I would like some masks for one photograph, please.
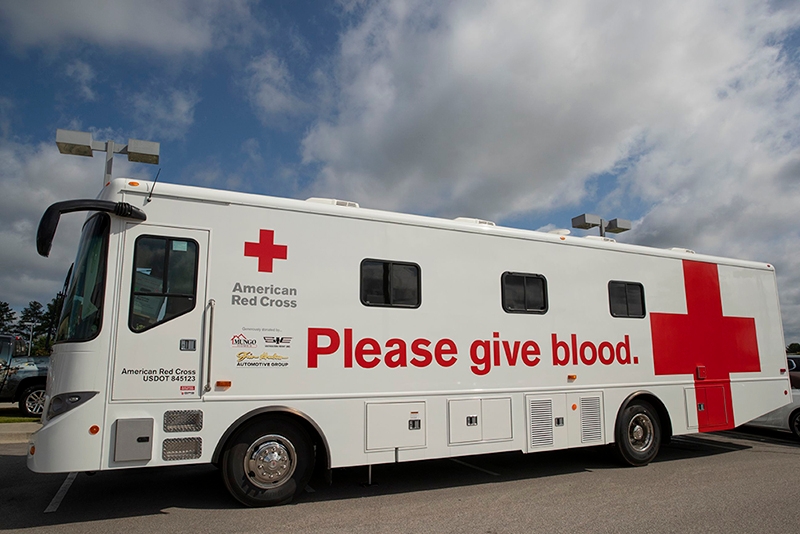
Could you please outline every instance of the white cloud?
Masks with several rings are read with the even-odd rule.
[[[257,31],[252,19],[249,0],[172,0],[168,2],[157,0],[138,0],[134,2],[110,2],[103,0],[72,0],[68,2],[57,0],[28,0],[23,2],[3,2],[0,6],[0,19],[5,27],[3,33],[12,44],[21,49],[40,46],[57,47],[65,43],[79,41],[110,48],[141,48],[168,55],[184,53],[201,53],[228,42],[247,38],[248,34]]]
[[[286,64],[272,52],[268,52],[252,60],[247,69],[247,93],[252,104],[261,115],[262,120],[266,123],[305,111],[307,106],[293,93],[292,82],[292,77]]]
[[[800,204],[800,100],[798,67],[781,48],[784,37],[800,28],[800,6],[789,2],[782,8],[760,1],[633,2],[574,0],[550,3],[519,1],[430,3],[414,0],[394,0],[368,5],[362,20],[342,36],[338,58],[329,76],[336,93],[330,114],[312,127],[303,143],[304,161],[322,167],[313,192],[350,198],[369,206],[493,219],[552,211],[586,202],[591,179],[606,172],[616,176],[617,189],[599,203],[608,208],[621,207],[645,214],[635,231],[622,239],[774,262],[778,266],[788,334],[800,337],[800,289],[800,256],[797,252],[796,206]]]
[[[132,117],[137,124],[142,136],[146,139],[152,139],[160,141],[167,141],[183,138],[194,121],[194,110],[200,99],[193,90],[173,90],[171,91],[147,91],[133,94],[130,99]]]
[[[76,60],[67,65],[66,70],[67,76],[77,82],[79,94],[87,101],[95,101],[96,95],[91,85],[96,76],[94,71],[88,63],[80,60]]]

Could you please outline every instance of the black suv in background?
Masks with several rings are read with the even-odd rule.
[[[15,355],[16,336],[7,334],[0,334],[0,402],[18,402],[20,410],[27,416],[41,416],[44,404],[46,379],[50,359],[46,357],[37,357],[19,356]]]

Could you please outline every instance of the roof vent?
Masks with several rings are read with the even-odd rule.
[[[330,198],[311,197],[306,200],[308,202],[339,206],[348,207],[358,208],[360,207],[358,203],[351,201],[341,200]]]
[[[691,254],[695,254],[695,251],[690,249],[677,247],[673,247],[669,249],[669,250],[677,252],[681,252]]]
[[[462,217],[458,217],[453,220],[474,224],[489,226],[496,226],[496,224],[492,221],[485,220],[474,218]]]

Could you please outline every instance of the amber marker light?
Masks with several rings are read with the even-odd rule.
[[[575,381],[577,379],[577,375],[575,374],[569,374],[567,378],[568,378],[568,381]]]
[[[571,408],[572,408],[573,411],[576,411],[577,409],[577,404],[572,404]]]
[[[138,187],[140,185],[139,182],[135,181],[130,181],[128,185],[134,187]]]
[[[95,435],[99,433],[100,429],[101,428],[97,425],[92,425],[89,430],[90,435]]]
[[[32,457],[35,453],[35,446],[32,445],[29,450],[29,453]]]
[[[216,381],[216,387],[219,388],[227,388],[231,387],[232,383],[231,381],[227,380],[223,381],[221,379],[220,381]]]

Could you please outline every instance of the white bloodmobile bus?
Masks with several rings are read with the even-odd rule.
[[[204,463],[218,464],[232,496],[248,506],[286,503],[304,489],[313,470],[511,451],[533,452],[613,443],[624,463],[646,465],[672,435],[731,429],[791,401],[774,268],[770,265],[617,243],[610,239],[567,236],[500,227],[475,219],[447,220],[364,209],[354,203],[327,199],[294,200],[116,178],[95,199],[57,202],[44,213],[37,238],[39,254],[48,255],[61,213],[88,211],[60,322],[50,368],[43,427],[33,436],[27,463],[34,472],[71,472]]]

